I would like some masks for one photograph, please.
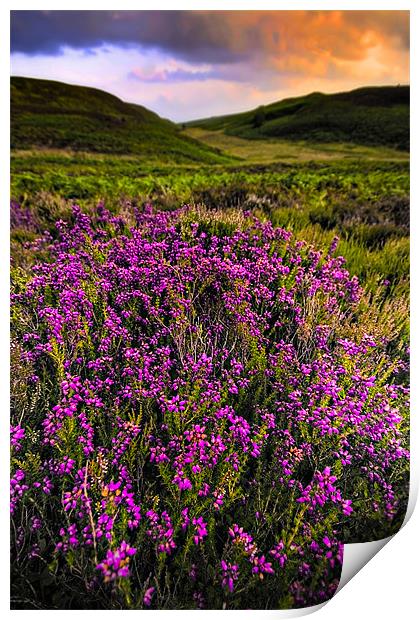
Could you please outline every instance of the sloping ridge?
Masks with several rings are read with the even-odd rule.
[[[94,88],[67,84],[60,82],[22,77],[11,77],[11,149],[51,148],[56,149],[69,149],[79,151],[125,154],[137,154],[155,159],[182,162],[223,163],[227,159],[220,152],[180,133],[178,126],[174,123],[160,117],[155,113],[142,106],[123,102],[118,97]]]
[[[403,150],[409,150],[409,118],[410,86],[384,86],[382,87],[366,87],[347,92],[332,94],[314,93],[301,97],[286,99],[242,113],[192,121],[186,125],[221,131],[227,134],[252,139],[282,138],[318,142],[352,142],[356,144],[391,146]]]

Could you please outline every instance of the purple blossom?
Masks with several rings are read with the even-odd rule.
[[[264,578],[264,574],[274,574],[274,571],[270,562],[267,562],[264,555],[259,556],[255,556],[251,557],[250,560],[252,564],[252,573],[259,576],[260,580]]]
[[[228,563],[224,560],[221,560],[222,578],[222,588],[227,586],[230,592],[233,592],[234,588],[234,583],[238,580],[239,576],[239,568],[237,564]]]
[[[208,534],[207,527],[207,523],[205,522],[204,521],[202,517],[197,517],[199,518],[193,518],[193,525],[195,525],[195,534],[193,538],[195,544],[197,545],[204,541],[204,539]]]
[[[201,229],[193,206],[155,214],[149,205],[124,219],[100,206],[91,218],[74,205],[71,222],[58,221],[56,235],[43,237],[31,251],[43,252],[26,281],[12,294],[12,305],[25,319],[19,343],[20,362],[28,377],[28,404],[39,390],[41,406],[11,429],[13,471],[10,488],[17,547],[24,549],[31,561],[51,562],[40,540],[54,540],[61,572],[83,564],[98,568],[88,587],[94,592],[102,579],[113,583],[112,592],[139,591],[145,607],[158,607],[173,585],[172,576],[176,571],[177,588],[188,582],[188,605],[203,608],[212,602],[238,601],[248,586],[241,574],[258,577],[262,597],[277,586],[265,576],[281,571],[282,596],[292,597],[295,606],[325,600],[333,593],[342,561],[341,524],[345,515],[348,531],[361,531],[364,516],[371,513],[378,528],[395,527],[402,512],[409,455],[405,434],[408,390],[405,384],[406,354],[384,336],[379,326],[362,324],[365,300],[359,283],[335,254],[335,238],[328,253],[316,250],[286,232],[247,214],[238,228],[221,236]],[[218,586],[207,603],[202,590],[206,577],[205,560],[220,552]],[[125,541],[134,539],[144,558],[133,567],[134,549]],[[26,519],[32,532],[18,529]],[[209,217],[216,229],[219,211]],[[365,494],[367,503],[355,501]]]
[[[13,426],[10,427],[11,440],[11,444],[14,448],[16,452],[20,451],[21,447],[21,443],[25,436],[25,429],[20,426],[21,425],[19,425]]]
[[[145,592],[143,599],[143,602],[146,607],[150,607],[152,602],[153,595],[155,591],[155,587],[149,587]]]
[[[101,571],[105,583],[112,581],[114,581],[119,578],[128,578],[130,575],[130,567],[129,569],[130,558],[137,552],[136,548],[130,546],[126,541],[122,541],[119,547],[113,551],[114,550],[108,550],[104,560],[96,566],[96,569]]]

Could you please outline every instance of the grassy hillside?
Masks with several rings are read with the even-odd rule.
[[[410,89],[408,85],[394,87],[373,87],[361,88],[353,91],[328,95],[320,93],[313,93],[303,97],[287,99],[243,113],[193,121],[185,124],[190,127],[197,127],[208,130],[220,130],[229,135],[250,139],[280,138],[290,140],[305,140],[317,142],[333,143],[351,142],[355,144],[385,146],[405,150],[409,150],[409,105]]]
[[[140,106],[126,103],[111,94],[96,89],[50,81],[19,77],[11,77],[11,149],[68,149],[79,151],[100,153],[131,154],[156,160],[167,161],[209,163],[224,163],[231,160],[216,150],[185,135],[180,135],[177,125]]]
[[[274,163],[282,162],[291,164],[309,161],[370,160],[408,161],[410,152],[384,146],[377,146],[357,144],[350,142],[316,142],[308,140],[269,138],[263,140],[249,139],[227,134],[222,130],[211,130],[198,127],[186,127],[184,133],[212,147],[220,149],[224,153],[243,160],[247,165],[252,163],[268,165]]]

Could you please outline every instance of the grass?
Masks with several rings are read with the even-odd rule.
[[[394,160],[405,161],[410,157],[407,152],[387,147],[364,146],[359,144],[344,143],[316,143],[304,140],[265,139],[263,144],[259,141],[226,134],[221,130],[210,130],[198,127],[187,127],[183,133],[203,142],[209,146],[219,149],[231,156],[240,158],[248,163],[297,162],[302,162],[315,160],[320,161],[330,161],[340,159]]]
[[[384,86],[363,88],[348,92],[328,95],[315,93],[302,97],[287,99],[243,113],[192,121],[185,125],[215,131],[219,130],[229,135],[250,139],[260,139],[275,138],[300,141],[305,140],[316,143],[336,143],[349,142],[355,144],[385,146],[409,151],[409,101],[410,91],[408,86]]]
[[[389,280],[394,287],[400,282],[408,294],[409,248],[409,167],[407,161],[341,160],[312,162],[259,164],[250,162],[227,166],[177,166],[160,163],[144,165],[134,157],[72,153],[51,152],[46,153],[26,152],[14,153],[12,157],[12,197],[34,213],[41,231],[47,229],[54,235],[56,220],[67,219],[72,201],[88,208],[100,201],[115,212],[151,202],[160,209],[174,209],[185,203],[205,204],[211,209],[250,209],[260,217],[292,231],[300,238],[309,240],[319,247],[327,248],[336,234],[340,237],[340,252],[346,257],[351,273],[358,275],[370,290],[374,290],[379,280]],[[15,230],[12,239],[20,246],[26,231]]]
[[[185,135],[181,134],[177,125],[140,106],[123,102],[112,95],[96,89],[50,81],[18,77],[11,77],[11,149],[65,149],[97,153],[130,154],[147,161],[212,164],[217,163],[228,163],[230,159],[214,149]]]
[[[12,132],[11,197],[33,212],[40,232],[46,229],[54,234],[56,220],[67,218],[72,201],[91,209],[95,202],[103,201],[114,213],[150,201],[159,209],[174,209],[185,203],[205,204],[210,209],[252,209],[258,216],[291,230],[299,237],[311,240],[320,247],[328,247],[335,234],[341,238],[340,251],[346,257],[350,271],[359,276],[372,291],[383,278],[408,292],[409,214],[409,157],[407,152],[384,145],[374,146],[346,142],[305,140],[264,137],[264,141],[232,134],[246,125],[253,117],[252,112],[194,123],[202,126],[181,129],[142,107],[124,103],[117,98],[97,90],[38,80],[12,78]],[[345,104],[377,116],[378,107],[388,112],[407,106],[408,87],[388,88],[383,87],[328,96],[314,95],[266,106],[261,129],[278,115],[291,122],[300,111],[327,104],[338,109]],[[36,232],[16,229],[11,236],[19,260],[27,261],[21,251],[22,242],[33,238]],[[385,136],[388,130],[383,116],[378,116]],[[95,126],[91,132],[85,132],[85,122]]]

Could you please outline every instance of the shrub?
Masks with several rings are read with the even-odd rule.
[[[147,608],[289,608],[315,604],[330,598],[339,583],[344,542],[380,538],[398,530],[404,515],[408,485],[406,349],[388,345],[396,336],[383,325],[377,330],[378,318],[355,277],[350,276],[341,257],[334,258],[337,239],[324,254],[280,228],[245,214],[186,208],[173,212],[137,211],[134,226],[102,208],[91,218],[74,206],[72,223],[58,222],[57,238],[38,241],[49,260],[37,264],[27,279],[17,272],[13,296],[13,387],[11,508],[12,512],[13,607],[136,609]]]
[[[260,106],[256,111],[253,118],[253,126],[254,128],[258,128],[262,126],[266,120],[266,113],[265,108],[264,106]]]

